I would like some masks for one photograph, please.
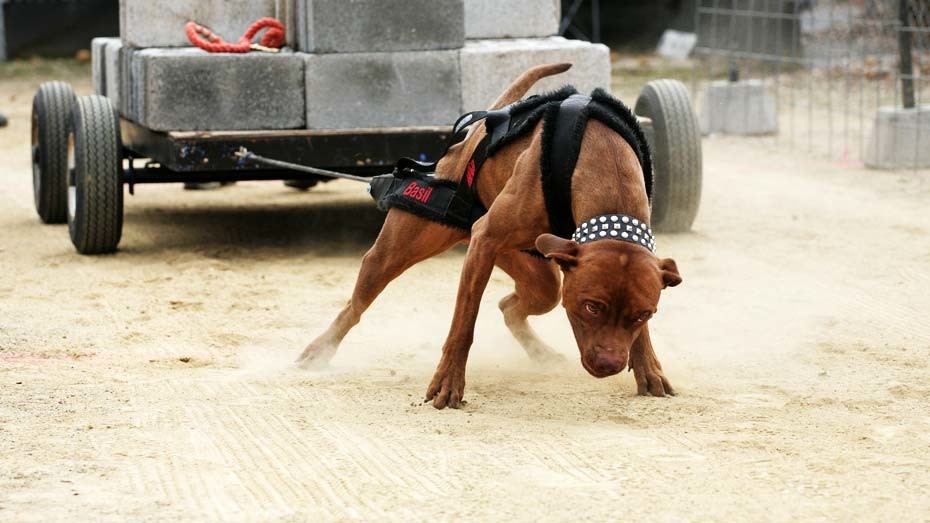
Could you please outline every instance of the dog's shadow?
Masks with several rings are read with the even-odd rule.
[[[263,202],[260,195],[228,203],[212,200],[202,205],[177,206],[146,202],[127,207],[124,219],[124,237],[119,250],[126,254],[147,254],[172,251],[200,252],[234,258],[245,258],[362,255],[377,237],[386,215],[377,209],[373,202],[357,198],[331,198],[324,192],[318,196],[311,191],[285,198],[275,198],[271,203]]]

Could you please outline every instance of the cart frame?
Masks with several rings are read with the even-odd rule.
[[[233,155],[242,146],[258,154],[293,163],[368,175],[381,174],[390,170],[401,156],[410,156],[422,161],[438,158],[445,150],[451,127],[422,127],[334,130],[308,130],[157,132],[121,117],[120,125],[124,159],[129,159],[124,170],[124,181],[128,184],[260,180],[320,180],[320,176],[242,163]],[[149,159],[141,166],[136,165],[136,159]]]

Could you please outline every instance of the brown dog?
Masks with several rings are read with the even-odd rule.
[[[558,356],[533,331],[526,318],[553,310],[561,295],[580,351],[584,369],[599,378],[619,373],[629,364],[634,373],[640,395],[662,396],[674,393],[651,346],[647,323],[656,311],[661,289],[682,282],[673,259],[659,259],[644,247],[620,241],[604,241],[581,244],[551,235],[541,186],[540,163],[542,123],[533,132],[513,142],[486,161],[475,183],[477,194],[489,211],[473,225],[470,235],[392,208],[375,243],[364,257],[352,298],[327,330],[305,349],[298,361],[304,367],[327,362],[335,353],[340,342],[387,284],[411,266],[440,253],[461,242],[469,242],[461,277],[453,322],[443,348],[442,357],[425,397],[437,408],[460,406],[464,394],[466,361],[472,341],[480,300],[495,264],[515,279],[515,291],[499,302],[506,324],[533,360],[547,360]],[[642,169],[633,149],[623,138],[596,120],[588,124],[572,180],[572,212],[580,220],[612,213],[632,216],[644,221],[651,215]],[[453,146],[437,165],[436,177],[458,180],[485,132],[484,125],[473,125],[464,140]],[[491,107],[496,110],[519,100],[539,79],[566,71],[571,64],[554,64],[534,67],[519,77]],[[557,265],[520,251],[535,247]]]

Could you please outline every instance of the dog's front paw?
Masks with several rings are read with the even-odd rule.
[[[318,369],[326,367],[329,362],[336,352],[338,347],[336,344],[318,340],[308,345],[295,362],[302,368],[307,369]]]
[[[637,385],[638,395],[644,396],[648,394],[657,397],[674,396],[676,393],[665,376],[659,363],[655,358],[638,358],[634,357],[631,365]]]
[[[465,385],[464,372],[464,366],[450,365],[441,362],[428,388],[426,396],[424,401],[428,402],[432,399],[433,405],[436,409],[444,409],[445,407],[458,408],[463,404],[464,389]]]

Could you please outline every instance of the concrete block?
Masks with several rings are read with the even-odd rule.
[[[883,169],[895,169],[902,168],[919,169],[930,168],[930,105],[923,105],[916,108],[884,107],[879,108],[870,138],[863,155],[865,164],[869,167]]]
[[[684,60],[690,55],[697,43],[697,37],[696,33],[679,31],[671,29],[667,29],[663,33],[661,37],[656,51],[658,55],[667,58],[677,60]]]
[[[3,8],[4,0],[0,0],[0,62],[7,60],[6,39],[6,27],[5,25]]]
[[[311,129],[341,129],[444,125],[451,125],[460,113],[461,88],[458,50],[412,52],[305,55],[307,110],[307,127]]]
[[[559,0],[465,0],[465,34],[467,39],[487,39],[552,36],[558,33],[561,9]]]
[[[463,112],[487,108],[521,73],[534,66],[547,63],[570,62],[574,66],[566,73],[545,79],[536,84],[529,94],[536,94],[556,89],[567,84],[573,84],[580,92],[587,93],[598,87],[609,89],[611,81],[611,68],[608,48],[604,45],[574,40],[567,40],[561,37],[536,39],[486,40],[468,41],[461,52],[463,102]]]
[[[185,24],[191,20],[210,28],[228,42],[236,42],[253,22],[263,17],[274,17],[276,13],[276,0],[120,0],[120,35],[124,43],[133,47],[185,47],[191,45],[185,33]]]
[[[463,0],[295,0],[299,50],[314,53],[383,52],[451,49],[461,48],[464,43],[464,9]]]
[[[131,85],[131,59],[133,49],[124,45],[119,39],[108,44],[104,51],[104,62],[106,81],[106,96],[112,100],[115,107],[121,116],[131,120],[137,121],[130,109],[130,102],[132,98]]]
[[[131,102],[133,98],[132,87],[132,76],[131,71],[133,48],[123,45],[115,50],[119,73],[119,93],[117,97],[117,107],[120,114],[126,118],[138,122],[137,118],[131,107]]]
[[[132,117],[145,126],[159,131],[208,130],[251,130],[303,128],[305,121],[303,58],[293,53],[212,54],[193,48],[175,49],[146,49],[133,52],[131,61],[132,93],[129,110]]]
[[[279,20],[284,25],[285,29],[286,46],[292,49],[297,49],[296,24],[296,0],[275,0],[275,18]]]
[[[106,91],[105,50],[108,44],[112,41],[120,42],[118,38],[97,37],[92,39],[91,44],[92,83],[94,94],[105,96]]]
[[[120,38],[109,39],[104,49],[103,64],[105,84],[103,94],[110,98],[116,108],[120,108],[120,94],[122,90],[121,83],[121,75],[120,52],[123,46]]]
[[[740,135],[760,135],[777,133],[778,126],[774,99],[766,90],[762,80],[744,80],[733,82],[722,80],[711,83],[704,92],[700,118],[701,129],[705,135],[714,133]]]

